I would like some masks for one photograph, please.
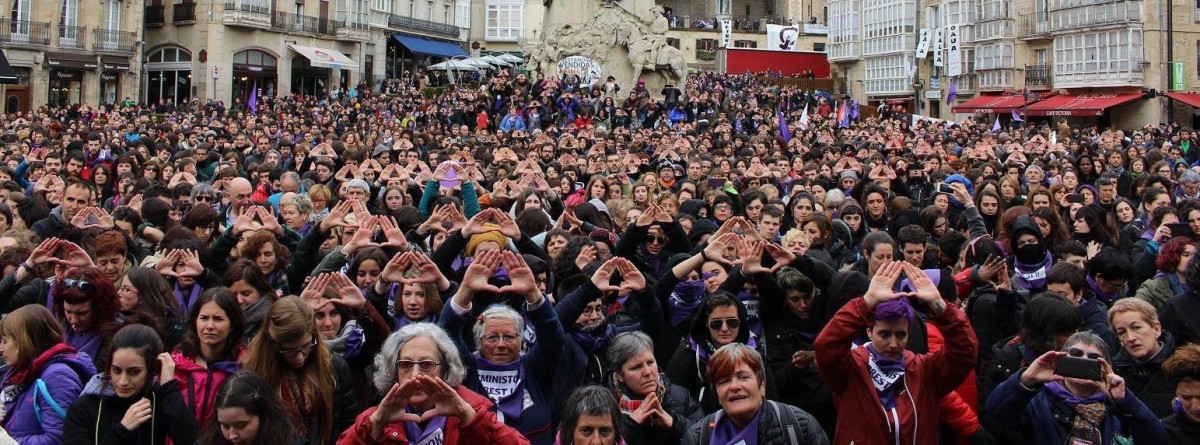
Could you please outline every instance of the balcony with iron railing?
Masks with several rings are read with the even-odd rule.
[[[146,27],[154,27],[163,26],[165,23],[165,5],[146,5],[144,11],[144,22]]]
[[[20,20],[0,19],[0,44],[7,46],[49,46],[51,38],[50,23]]]
[[[1025,85],[1031,87],[1048,87],[1052,85],[1052,79],[1053,81],[1051,66],[1049,65],[1026,65],[1024,71],[1025,81]]]
[[[1141,9],[1143,4],[1139,1],[1118,1],[1114,2],[1094,4],[1054,10],[1050,10],[1050,32],[1076,32],[1083,31],[1090,27],[1121,25],[1131,23],[1138,23],[1142,21]]]
[[[335,31],[334,20],[323,20],[317,17],[281,12],[275,12],[272,17],[271,28],[278,31],[289,33],[306,33],[311,34],[334,35]]]
[[[173,4],[173,15],[172,20],[174,24],[183,24],[194,23],[196,20],[196,3],[192,2],[185,3]]]
[[[453,25],[392,14],[387,14],[387,27],[393,29],[451,39],[460,39],[460,32],[459,28]]]
[[[1025,40],[1038,40],[1050,38],[1050,28],[1049,17],[1046,12],[1038,12],[1019,15],[1018,22],[1018,38]]]
[[[68,26],[59,24],[56,43],[59,48],[66,49],[76,49],[81,50],[86,49],[86,28],[83,26]]]
[[[124,53],[134,53],[137,43],[137,36],[135,32],[103,29],[94,29],[92,49],[96,51]]]
[[[271,5],[269,0],[227,0],[224,4],[223,22],[225,25],[246,27],[262,29],[269,29],[272,27],[273,17],[271,13]]]

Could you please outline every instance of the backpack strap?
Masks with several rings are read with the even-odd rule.
[[[788,441],[792,445],[799,445],[799,433],[797,429],[802,428],[796,415],[789,407],[785,406],[781,407],[778,403],[768,400],[767,402],[774,413],[782,428],[786,432]]]
[[[711,414],[702,419],[701,428],[700,445],[708,445],[711,439],[712,431],[715,427],[716,419],[717,414]]]
[[[40,407],[38,403],[38,396],[40,395],[45,398],[47,402],[55,413],[62,419],[65,419],[66,411],[55,400],[48,392],[47,386],[41,378],[35,380],[35,390],[33,403],[35,414],[40,424],[42,421],[42,415]]]

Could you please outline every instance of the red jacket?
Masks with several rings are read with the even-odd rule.
[[[818,367],[833,395],[839,414],[833,444],[895,444],[896,433],[889,431],[890,415],[885,413],[868,371],[868,353],[864,347],[851,350],[852,340],[869,328],[872,313],[861,296],[849,302],[839,310],[817,337],[814,348]],[[898,384],[896,409],[901,426],[899,434],[901,444],[935,444],[940,442],[940,424],[939,401],[958,387],[974,367],[977,354],[977,341],[964,313],[951,303],[942,314],[930,317],[930,321],[938,325],[947,340],[945,348],[937,352],[919,355],[905,350],[904,357],[905,374]]]
[[[492,401],[468,389],[463,384],[455,388],[458,395],[471,405],[477,411],[473,421],[466,425],[460,425],[458,418],[447,418],[442,445],[488,444],[509,445],[529,445],[529,441],[514,429],[499,421],[494,413]],[[378,442],[370,437],[372,428],[370,418],[378,407],[371,407],[359,415],[352,426],[340,435],[337,445],[361,445],[374,444],[409,445],[403,423],[386,425]]]
[[[978,405],[978,397],[974,369],[955,391],[943,397],[939,404],[941,412],[941,420],[956,436],[953,443],[963,445],[968,443],[967,438],[979,430],[980,426],[976,409]],[[943,349],[945,340],[937,326],[926,321],[928,352],[933,353]]]

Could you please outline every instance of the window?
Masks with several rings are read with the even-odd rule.
[[[1141,29],[1131,28],[1055,36],[1053,47],[1053,73],[1056,87],[1089,86],[1139,85],[1142,78],[1143,38]]]
[[[892,95],[908,93],[911,85],[908,79],[908,67],[912,66],[911,53],[905,54],[898,54],[879,57],[870,57],[866,59],[865,84],[867,95]]]
[[[387,12],[391,12],[393,4],[393,0],[374,0],[373,8],[377,10]]]
[[[455,20],[454,24],[458,27],[463,28],[470,28],[470,17],[471,13],[470,8],[470,2],[467,0],[455,0]]]
[[[698,60],[707,61],[715,60],[718,43],[717,39],[696,39],[695,43],[696,57]]]
[[[895,53],[906,51],[911,52],[915,45],[916,7],[915,0],[866,0],[863,4],[863,55]]]
[[[81,44],[78,40],[81,29],[78,25],[78,4],[77,0],[63,0],[60,17],[59,38],[59,46],[71,46]]]
[[[975,54],[975,70],[1010,69],[1014,68],[1014,45],[1011,43],[998,43],[987,45],[977,46]]]
[[[824,52],[825,50],[826,44],[823,42],[814,42],[813,45],[813,51],[820,52]]]
[[[120,23],[121,3],[117,0],[109,0],[105,3],[104,18],[104,29],[112,31],[116,31],[120,30]]]
[[[680,45],[681,43],[679,39],[678,38],[674,38],[668,37],[667,40],[667,44],[677,49],[680,49]],[[1200,48],[1197,49],[1200,50]]]
[[[1011,2],[1004,0],[980,0],[979,5],[979,11],[978,22],[984,22],[994,20],[1007,19],[1011,17],[1009,10]]]
[[[757,48],[757,42],[752,40],[734,40],[734,48]]]
[[[486,7],[486,28],[485,41],[507,41],[514,42],[519,40],[523,35],[524,4],[523,0],[488,0]]]

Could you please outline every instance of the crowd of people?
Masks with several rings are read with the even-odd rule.
[[[0,166],[0,356],[0,443],[43,444],[700,444],[1191,444],[1200,441],[1200,210],[1200,143],[1197,132],[1172,122],[1128,131],[1064,122],[1025,122],[997,130],[985,119],[950,122],[916,118],[900,107],[850,119],[837,117],[832,95],[779,85],[769,76],[694,73],[679,85],[651,93],[642,82],[625,94],[610,81],[590,85],[504,70],[477,87],[452,87],[430,97],[413,82],[393,82],[386,94],[267,98],[239,108],[72,107],[4,115],[4,165]]]

